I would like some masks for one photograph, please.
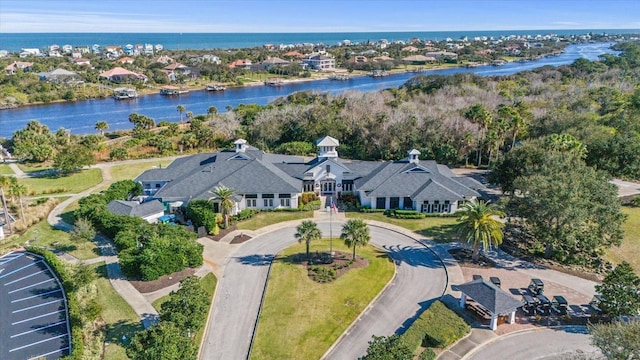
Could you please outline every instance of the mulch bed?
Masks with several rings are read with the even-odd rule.
[[[289,257],[289,260],[294,263],[304,266],[309,270],[310,266],[317,266],[329,269],[334,269],[336,273],[334,281],[349,271],[353,269],[363,268],[369,265],[368,260],[356,255],[356,260],[349,265],[348,264],[352,258],[352,254],[338,251],[335,251],[332,263],[327,263],[329,260],[329,254],[325,252],[319,253],[311,253],[311,263],[307,262],[306,253],[301,253],[295,254]],[[313,280],[312,272],[310,270],[308,273]]]
[[[144,293],[148,293],[153,292],[178,283],[185,278],[194,274],[196,269],[191,268],[187,268],[187,269],[168,275],[163,276],[156,280],[150,281],[129,281],[139,292]]]
[[[244,242],[252,238],[251,236],[244,234],[241,233],[241,234],[234,237],[230,243],[231,244],[239,244]]]
[[[448,251],[456,260],[461,266],[472,268],[492,268],[496,266],[496,263],[492,260],[486,257],[482,254],[479,254],[479,258],[477,262],[472,259],[472,250],[458,248],[449,250]]]
[[[225,229],[220,229],[219,234],[214,236],[212,235],[208,235],[209,238],[215,241],[219,241],[221,239],[226,235],[231,232],[237,230],[237,226],[234,224],[233,226],[232,224],[229,228]]]

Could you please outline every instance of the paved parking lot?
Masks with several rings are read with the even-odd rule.
[[[0,359],[31,359],[35,358],[56,359],[69,355],[70,335],[65,296],[59,281],[48,267],[41,257],[25,252],[12,252],[0,258],[0,345]]]

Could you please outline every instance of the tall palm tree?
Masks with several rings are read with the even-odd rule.
[[[182,113],[185,112],[186,109],[184,105],[178,105],[177,108],[178,113],[179,111],[180,117],[180,122],[182,122]]]
[[[188,111],[187,113],[186,111],[186,117],[188,122],[189,122],[193,119],[194,115],[192,111]]]
[[[478,261],[480,245],[485,249],[491,245],[498,246],[502,243],[503,237],[502,229],[505,225],[494,216],[505,216],[505,213],[495,208],[495,205],[481,200],[474,199],[465,204],[460,211],[460,215],[457,220],[459,222],[453,227],[453,232],[459,236],[461,240],[465,241],[471,245],[473,249],[472,258],[474,261]]]
[[[217,115],[218,111],[218,109],[214,106],[210,106],[208,109],[208,113],[210,116],[212,120],[213,116]]]
[[[9,189],[11,194],[16,197],[18,198],[21,211],[21,218],[24,224],[26,225],[22,198],[24,195],[27,195],[28,191],[27,187],[25,185],[21,184],[16,180],[17,181],[12,181],[12,182]]]
[[[481,166],[482,156],[482,141],[485,133],[492,122],[493,118],[491,113],[482,104],[478,103],[467,109],[463,114],[464,117],[473,123],[480,125],[480,130],[478,133],[478,162],[477,166]]]
[[[234,205],[233,196],[235,195],[235,191],[231,188],[222,185],[215,187],[213,191],[208,191],[214,195],[213,197],[208,200],[213,201],[218,201],[220,204],[220,209],[221,209],[225,224],[225,229],[228,228],[228,224],[229,214],[232,209]]]
[[[95,125],[95,130],[99,131],[101,136],[104,136],[104,131],[108,129],[109,127],[106,121],[98,121]]]
[[[297,226],[296,231],[295,238],[300,242],[306,242],[306,254],[307,260],[309,260],[310,248],[310,242],[321,238],[321,234],[320,230],[315,222],[307,220]]]
[[[353,260],[355,260],[356,254],[356,246],[363,246],[367,245],[370,239],[370,234],[369,229],[365,222],[359,219],[350,219],[342,228],[342,232],[340,237],[344,242],[347,247],[353,247]]]
[[[7,176],[0,175],[0,192],[2,203],[4,214],[6,224],[9,226],[10,230],[12,230],[12,226],[10,221],[9,220],[8,210],[6,202],[5,193],[5,188],[8,192],[10,186],[12,182],[11,177]]]

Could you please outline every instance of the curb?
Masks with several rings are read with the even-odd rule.
[[[203,331],[203,335],[202,337],[198,348],[197,359],[201,359],[202,357],[202,351],[204,343],[208,338],[208,334],[210,326],[211,319],[210,314],[212,313],[214,305],[215,300],[218,293],[218,288],[220,283],[220,279],[216,283],[216,288],[215,286],[213,297],[212,297],[208,313],[207,314],[207,320]]]

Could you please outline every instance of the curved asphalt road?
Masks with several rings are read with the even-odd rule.
[[[579,352],[584,354],[601,355],[600,351],[595,347],[590,344],[590,337],[587,333],[586,327],[572,327],[553,329],[548,328],[517,333],[500,337],[494,341],[484,345],[477,351],[463,358],[471,360],[516,359],[561,359],[572,353]]]
[[[397,274],[387,288],[325,356],[328,359],[354,359],[365,354],[371,335],[390,335],[397,331],[402,332],[406,321],[428,306],[429,302],[441,296],[446,287],[446,273],[440,261],[426,247],[409,237],[384,228],[370,226],[371,236],[371,243],[387,250],[396,263]],[[201,359],[246,359],[250,344],[271,259],[282,249],[296,242],[294,237],[295,227],[288,227],[259,236],[243,244],[226,260],[224,274],[218,286],[209,322],[210,326],[202,349]],[[339,236],[342,224],[334,220],[333,227],[334,239]],[[319,226],[325,237],[329,232],[329,222],[318,222]]]

